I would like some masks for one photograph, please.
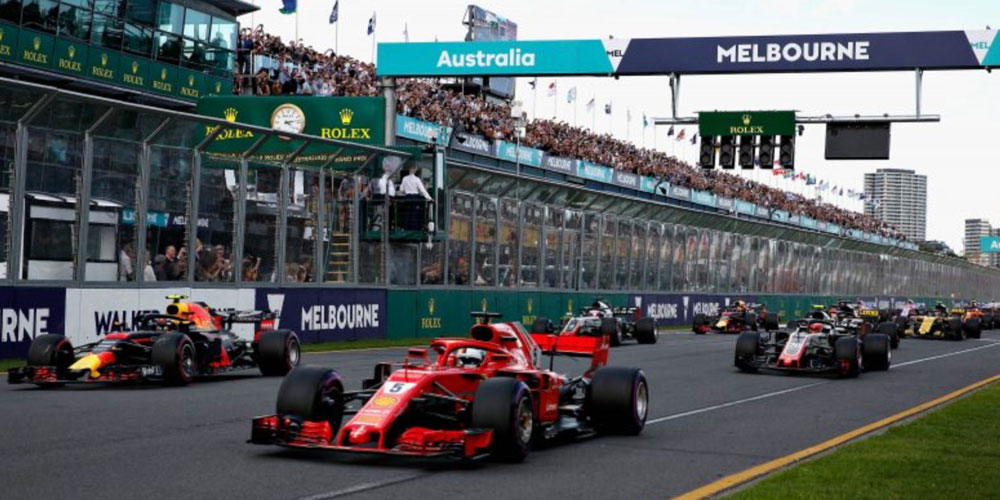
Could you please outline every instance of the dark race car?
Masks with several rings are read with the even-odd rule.
[[[647,415],[649,391],[642,369],[606,366],[609,348],[607,336],[562,336],[550,334],[528,334],[519,323],[489,323],[496,313],[473,313],[479,320],[471,329],[471,338],[439,338],[431,341],[429,349],[411,348],[403,362],[375,364],[373,378],[363,381],[361,390],[347,392],[336,370],[314,366],[297,367],[284,380],[279,391],[275,414],[253,418],[250,443],[358,454],[470,460],[491,456],[512,461],[524,460],[533,443],[567,437],[600,434],[639,434],[643,429]],[[591,357],[590,367],[581,376],[564,376],[542,366],[541,354]]]
[[[744,332],[737,338],[734,365],[743,372],[755,372],[761,369],[814,373],[833,373],[843,377],[856,377],[863,371],[888,370],[891,363],[891,352],[890,341],[887,335],[878,333],[868,333],[863,335],[838,325],[830,319],[807,318],[793,322],[789,325],[791,331],[759,332]]]
[[[564,317],[563,323],[558,326],[546,317],[538,317],[532,325],[531,334],[559,333],[564,336],[572,336],[576,335],[591,336],[609,335],[611,346],[615,347],[621,345],[625,339],[634,338],[639,344],[652,344],[657,342],[657,332],[655,319],[640,317],[641,309],[632,307],[613,307],[599,298],[592,303],[590,307],[581,309],[579,315],[574,317]]]
[[[695,334],[703,334],[712,331],[719,333],[740,333],[747,330],[775,330],[779,328],[779,319],[777,313],[769,313],[765,305],[761,304],[747,304],[742,301],[737,301],[732,305],[727,307],[714,317],[701,313],[695,315],[692,327]]]
[[[246,311],[216,310],[201,302],[184,302],[185,296],[172,295],[165,314],[144,314],[136,317],[134,330],[128,331],[112,331],[96,342],[74,348],[65,336],[52,334],[37,336],[30,346],[26,366],[9,370],[8,383],[31,383],[41,386],[56,386],[68,383],[110,383],[155,380],[170,385],[186,385],[196,377],[258,367],[263,375],[282,376],[298,364],[300,357],[300,347],[297,335],[293,331],[273,329],[276,313],[267,311]],[[229,330],[237,323],[251,323],[259,325],[252,341],[240,338]]]

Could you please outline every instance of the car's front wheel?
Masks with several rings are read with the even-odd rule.
[[[196,373],[196,355],[194,345],[188,336],[179,332],[170,332],[159,337],[152,347],[152,362],[162,368],[164,382],[168,385],[186,385],[192,381]]]
[[[276,413],[281,416],[294,418],[302,421],[319,422],[328,422],[331,428],[331,435],[334,439],[341,425],[344,408],[343,396],[344,390],[341,378],[335,370],[316,366],[301,366],[293,369],[283,380],[279,390],[276,406]]]
[[[534,413],[529,389],[523,382],[512,378],[492,378],[481,383],[475,393],[472,409],[470,428],[492,429],[491,455],[504,461],[519,462],[524,460],[529,453],[535,424]]]

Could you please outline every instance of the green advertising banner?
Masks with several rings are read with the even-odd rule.
[[[90,78],[108,83],[116,83],[120,56],[120,53],[115,51],[102,49],[98,47],[93,47],[90,51],[88,62],[88,67],[87,74]]]
[[[148,76],[149,66],[148,60],[125,54],[122,54],[119,61],[118,72],[118,82],[127,87],[144,90],[150,89]]]
[[[232,94],[232,88],[233,84],[232,79],[228,79],[216,77],[209,77],[205,76],[205,94],[208,96],[224,96]]]
[[[20,31],[18,27],[5,23],[0,22],[0,59],[9,60],[15,59],[16,45],[17,44]]]
[[[699,134],[704,137],[717,136],[746,135],[794,135],[796,126],[795,121],[795,111],[729,111],[725,112],[699,112]]]
[[[152,62],[149,65],[148,77],[150,81],[150,88],[154,91],[163,94],[173,96],[177,96],[179,87],[176,82],[178,68],[158,63]]]
[[[45,67],[49,68],[53,67],[52,57],[54,48],[54,39],[52,36],[28,30],[21,30],[19,38],[19,48],[17,61],[35,66]]]
[[[54,53],[56,68],[58,71],[79,76],[86,76],[84,72],[84,66],[87,62],[89,52],[89,48],[87,44],[81,42],[59,38],[56,40]]]
[[[189,71],[190,70],[179,69],[178,74],[179,94],[183,97],[191,99],[199,99],[202,95],[202,91],[204,84],[204,75],[200,73]]]
[[[299,133],[372,145],[381,145],[384,141],[385,100],[379,97],[205,97],[198,101],[197,114],[221,118],[233,123],[240,122],[292,133]],[[209,155],[221,159],[234,159],[252,146],[259,137],[251,131],[234,128],[223,131],[206,150]],[[250,159],[252,161],[279,162],[301,145],[297,142],[274,137],[265,142]],[[311,164],[324,163],[337,148],[309,148],[296,158],[295,163]],[[335,161],[333,168],[353,166],[366,159],[367,155],[363,153],[343,151]],[[215,128],[206,127],[205,134],[210,134]]]

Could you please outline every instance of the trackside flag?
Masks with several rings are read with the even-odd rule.
[[[547,96],[552,97],[556,95],[557,91],[557,87],[556,82],[551,82],[547,89]]]
[[[591,111],[594,109],[595,103],[595,99],[597,98],[593,98],[587,102],[586,107],[587,111]]]
[[[334,24],[338,21],[339,15],[339,0],[337,0],[334,5],[332,9],[331,13],[329,17],[329,23]]]
[[[296,12],[297,6],[297,0],[282,0],[283,6],[279,11],[280,13],[285,14],[292,14]]]
[[[571,103],[575,102],[577,94],[577,88],[574,86],[568,91],[567,96],[567,103]]]
[[[369,21],[367,29],[367,34],[370,35],[374,34],[376,26],[376,14],[374,11]],[[286,1],[288,0],[283,0]]]

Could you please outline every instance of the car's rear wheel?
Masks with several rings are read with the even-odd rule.
[[[966,320],[964,327],[964,332],[966,337],[969,338],[977,339],[981,338],[982,322],[980,318],[973,317]]]
[[[635,327],[635,337],[639,344],[655,344],[657,341],[657,335],[655,319],[648,317],[637,319]]]
[[[906,334],[907,326],[907,319],[903,317],[899,317],[895,320],[897,327],[897,333],[900,338],[905,338]]]
[[[778,313],[771,312],[764,315],[763,322],[763,326],[765,330],[770,331],[776,330],[780,327]]]
[[[296,334],[289,330],[274,330],[262,332],[257,347],[258,363],[261,373],[266,376],[283,376],[299,364],[301,356],[300,342]]]
[[[864,363],[858,338],[852,336],[848,336],[837,339],[834,348],[835,359],[838,364],[838,372],[842,377],[851,378],[857,377],[863,370]]]
[[[611,346],[619,346],[622,342],[622,333],[617,318],[602,318],[601,323],[601,334],[609,336]]]
[[[760,333],[756,332],[744,332],[739,335],[736,344],[734,362],[735,366],[741,371],[749,373],[757,372],[756,358],[760,348]]]
[[[862,343],[863,359],[863,366],[866,371],[885,371],[889,369],[891,362],[891,340],[886,334],[867,334]]]
[[[894,349],[899,347],[899,337],[897,324],[892,322],[884,322],[879,325],[879,333],[886,335],[889,339],[891,348]]]
[[[964,338],[963,333],[963,324],[961,318],[955,317],[949,319],[946,326],[947,330],[948,337],[954,340],[961,340]]]
[[[470,425],[471,428],[489,429],[492,431],[491,454],[502,461],[522,462],[529,452],[535,424],[532,402],[529,389],[523,382],[513,378],[494,378],[483,381],[475,392]]]
[[[692,329],[694,333],[699,334],[705,334],[704,326],[708,324],[708,319],[706,315],[702,313],[699,313],[694,316]]]
[[[284,379],[280,387],[276,405],[276,411],[278,415],[311,422],[328,422],[331,428],[331,437],[335,439],[341,424],[344,408],[343,396],[344,390],[341,378],[335,370],[316,366],[300,366],[293,369]]]
[[[647,379],[641,369],[625,367],[606,367],[599,368],[594,374],[588,388],[586,404],[587,413],[598,432],[606,434],[638,435],[643,429],[648,415],[649,401],[649,392]]]
[[[30,345],[26,362],[28,366],[38,366],[55,367],[57,376],[61,377],[74,360],[74,350],[72,344],[64,335],[44,334],[36,337]],[[53,387],[62,385],[58,383],[37,383],[41,387]]]
[[[160,336],[152,347],[152,363],[160,366],[163,371],[163,381],[168,385],[185,385],[191,382],[196,374],[197,364],[194,345],[188,336],[179,332],[170,332]]]

